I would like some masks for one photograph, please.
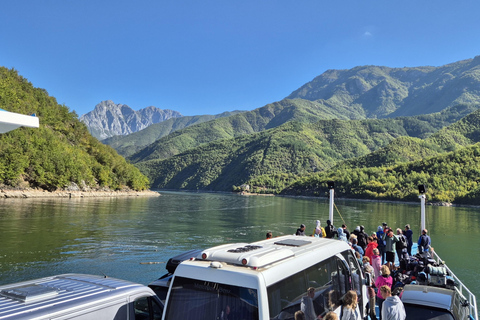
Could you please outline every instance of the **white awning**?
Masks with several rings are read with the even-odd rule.
[[[5,133],[12,130],[22,126],[26,127],[39,128],[39,118],[34,115],[28,116],[30,115],[25,115],[6,111],[0,108],[0,133]]]

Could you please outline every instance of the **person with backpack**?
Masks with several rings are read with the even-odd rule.
[[[329,238],[334,238],[334,237],[337,233],[337,232],[336,228],[332,224],[330,220],[327,220],[327,226],[325,227],[326,237]]]
[[[360,230],[360,231],[357,236],[358,243],[359,247],[360,245],[365,252],[365,250],[366,248],[368,243],[367,242],[368,235],[364,232],[364,226],[362,225],[359,226]]]
[[[407,247],[408,247],[408,241],[406,237],[400,228],[397,228],[396,231],[398,240],[399,240],[396,244],[396,251],[401,269],[405,270],[406,268],[406,264],[409,258]]]

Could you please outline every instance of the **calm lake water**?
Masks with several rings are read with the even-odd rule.
[[[162,192],[162,197],[83,199],[0,199],[0,285],[62,273],[78,273],[101,274],[147,284],[165,273],[165,263],[170,257],[190,249],[200,249],[230,242],[248,242],[264,239],[266,231],[272,231],[274,236],[292,234],[301,223],[306,224],[308,232],[312,232],[318,218],[324,226],[328,216],[328,199],[271,197],[210,193]],[[475,208],[427,206],[427,227],[432,238],[432,246],[473,293],[480,298],[480,209]],[[420,202],[416,204],[346,201],[335,199],[340,215],[335,211],[334,224],[340,227],[343,218],[351,231],[358,225],[364,225],[367,232],[373,232],[384,220],[392,227],[403,227],[408,222],[417,238],[419,233],[420,217]]]

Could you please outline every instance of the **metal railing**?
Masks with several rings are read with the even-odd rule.
[[[464,298],[467,303],[468,301],[468,306],[470,311],[470,315],[473,319],[478,320],[478,315],[476,299],[475,295],[472,293],[448,267],[445,263],[444,265],[448,272],[450,276],[454,279],[455,283],[455,290]],[[443,261],[437,253],[433,251],[433,257],[438,264],[443,263]]]

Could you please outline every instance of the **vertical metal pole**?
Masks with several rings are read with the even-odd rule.
[[[333,222],[333,218],[334,200],[334,190],[332,187],[330,190],[329,207],[329,220],[330,220],[332,225],[334,224]]]
[[[425,213],[425,208],[426,198],[425,194],[421,194],[419,197],[421,201],[421,228],[420,232],[426,228]]]

